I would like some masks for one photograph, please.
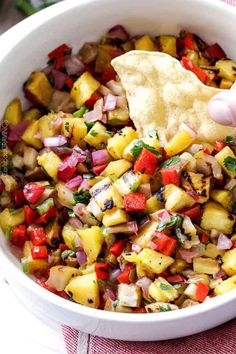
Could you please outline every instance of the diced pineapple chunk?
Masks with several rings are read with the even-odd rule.
[[[177,56],[176,49],[177,51],[176,37],[171,35],[161,35],[158,39],[161,51],[174,57],[178,57]]]
[[[182,183],[183,188],[187,191],[191,191],[196,193],[198,197],[198,202],[200,203],[204,203],[209,199],[210,183],[210,177],[206,177],[206,176],[200,173],[187,172],[185,171],[182,175],[181,181]]]
[[[232,87],[233,83],[234,82],[223,78],[222,78],[222,80],[221,80],[219,88],[222,89],[230,89]]]
[[[236,275],[236,248],[230,250],[225,253],[222,259],[223,261],[222,269],[230,276]]]
[[[72,279],[66,287],[65,290],[68,295],[71,296],[74,301],[83,305],[94,308],[98,308],[100,303],[99,293],[99,289],[97,280],[95,272],[81,276],[77,276],[73,278]]]
[[[59,266],[54,266],[50,268],[49,278],[46,282],[47,285],[57,290],[58,291],[63,291],[69,282],[71,278],[77,275],[80,273],[79,269],[73,267],[67,266],[57,265]]]
[[[135,41],[135,50],[152,51],[156,51],[157,49],[153,41],[150,36],[146,35],[144,35]]]
[[[133,310],[134,309],[130,307],[122,306],[119,301],[120,300],[116,300],[114,301],[109,298],[108,298],[105,303],[104,310],[107,311],[115,312],[126,313],[131,313]]]
[[[112,226],[120,224],[125,223],[129,220],[127,213],[123,210],[115,207],[116,208],[114,208],[110,210],[106,210],[103,217],[103,222],[104,226],[109,227],[107,226]]]
[[[222,295],[234,289],[236,289],[236,275],[233,276],[223,281],[215,287],[214,291],[216,295]]]
[[[4,183],[6,192],[13,192],[19,185],[15,178],[13,176],[6,174],[2,174],[1,177],[2,182]]]
[[[16,125],[21,121],[22,117],[22,112],[21,101],[17,98],[16,98],[9,103],[5,111],[4,118],[10,125]]]
[[[118,292],[117,297],[121,306],[130,307],[140,307],[141,301],[141,291],[139,287],[135,284],[119,284],[118,287]]]
[[[166,256],[158,252],[151,249],[145,248],[138,254],[137,258],[140,262],[141,266],[142,266],[149,271],[159,274],[161,273],[171,265],[174,261],[173,257]]]
[[[121,160],[111,161],[102,173],[102,176],[107,177],[108,177],[113,181],[114,181],[124,174],[126,172],[132,167],[132,163],[124,159],[119,159]]]
[[[155,148],[155,149],[161,153],[161,148],[159,140],[157,138],[145,137],[146,138],[138,139],[134,139],[129,145],[125,147],[123,154],[123,158],[130,161],[134,161],[135,159],[134,154],[133,156],[132,150],[137,143],[142,142],[143,142],[148,145]]]
[[[229,211],[233,210],[232,209],[233,203],[233,196],[231,191],[225,190],[218,190],[216,189],[211,191],[210,195],[212,199],[220,204],[226,209]]]
[[[39,105],[47,107],[49,104],[51,100],[53,93],[53,89],[45,73],[43,72],[33,72],[30,76],[25,85],[24,86],[24,90],[28,96],[29,96]]]
[[[172,265],[170,266],[170,270],[171,274],[176,274],[180,273],[187,268],[188,268],[188,264],[185,260],[181,259],[176,259]]]
[[[156,303],[152,303],[145,306],[146,311],[149,313],[153,313],[164,312],[169,311],[178,310],[178,306],[175,305],[171,303],[159,302],[154,302]]]
[[[215,244],[209,243],[206,247],[204,254],[204,256],[211,258],[213,258],[213,259],[218,257],[219,256],[223,256],[225,252],[225,250],[219,250]]]
[[[155,195],[151,197],[146,201],[146,212],[150,214],[155,212],[159,210],[164,208],[164,204],[162,202],[158,201]]]
[[[11,210],[7,208],[5,208],[0,214],[0,227],[2,228],[3,232],[6,232],[8,228],[9,227],[13,227],[24,223],[25,219],[24,210],[22,209]]]
[[[91,264],[96,261],[97,257],[101,251],[103,242],[104,242],[104,238],[101,231],[101,228],[97,226],[93,226],[90,228],[77,230],[78,234],[80,237],[82,244],[84,250],[87,256],[87,264]]]
[[[108,124],[112,125],[113,126],[124,124],[124,126],[127,121],[128,123],[129,117],[129,111],[127,107],[119,107],[113,110],[108,112]]]
[[[169,302],[173,301],[180,296],[178,292],[166,279],[162,277],[158,277],[149,287],[149,294],[154,300],[164,302]]]
[[[71,146],[77,145],[82,148],[86,148],[86,144],[84,139],[87,134],[87,127],[85,123],[83,118],[75,118],[69,117],[63,119],[63,122],[61,130],[63,136],[71,138]]]
[[[220,267],[218,262],[217,261],[210,258],[196,257],[193,260],[193,269],[195,272],[207,274],[212,274],[212,275],[217,273],[220,271]]]
[[[31,108],[29,109],[28,109],[24,111],[23,112],[23,120],[35,121],[39,119],[42,115],[42,114],[39,109],[35,108]]]
[[[236,159],[236,157],[232,149],[228,146],[225,147],[215,155],[215,158],[219,164],[220,164],[222,168],[230,177],[234,178],[236,176],[236,172],[234,172],[228,169],[225,165],[225,160],[227,157],[231,157],[235,159]]]
[[[138,188],[141,182],[141,175],[133,172],[131,169],[130,171],[126,172],[122,177],[115,181],[114,185],[120,194],[120,195],[124,196],[126,194],[133,192],[135,192]]]
[[[93,77],[89,72],[84,72],[74,83],[74,85],[71,91],[71,97],[74,101],[78,109],[86,102],[99,87],[100,83],[95,79]]]
[[[45,152],[41,155],[38,156],[37,159],[39,165],[42,166],[49,176],[55,181],[57,181],[57,177],[58,169],[59,165],[61,162],[60,158],[52,151],[48,151],[50,152]]]
[[[134,236],[132,239],[132,243],[136,244],[141,247],[143,248],[148,247],[149,243],[150,242],[155,231],[158,225],[158,222],[152,221],[150,223],[143,227],[139,230],[137,236]]]
[[[62,231],[62,236],[64,241],[66,245],[70,249],[75,251],[76,249],[76,238],[78,238],[78,234],[76,229],[72,227],[69,223],[66,223],[63,228]]]
[[[39,131],[39,121],[37,120],[38,121],[34,121],[27,127],[22,136],[22,140],[27,144],[36,148],[37,149],[41,149],[43,145],[41,140],[40,139],[35,137],[35,136]]]
[[[137,133],[133,128],[129,127],[125,127],[108,140],[107,149],[111,156],[115,159],[121,159],[123,155],[123,153],[127,145],[131,143],[133,140],[137,138]]]
[[[220,204],[213,202],[210,201],[204,205],[203,213],[201,221],[201,228],[208,230],[215,229],[223,233],[227,234],[231,234],[232,232],[235,220],[235,217],[222,207]]]
[[[110,136],[109,131],[108,133],[106,127],[99,122],[97,121],[87,134],[84,139],[86,143],[97,148],[99,148],[103,145],[101,144],[106,144]]]
[[[164,148],[168,156],[173,156],[181,152],[187,148],[193,143],[195,139],[191,133],[187,130],[183,129],[184,130],[179,131],[165,146]]]
[[[223,60],[218,60],[215,65],[216,68],[219,69],[219,76],[220,76],[227,80],[234,81],[236,80],[236,62],[232,60],[228,59],[221,59]]]
[[[118,206],[116,207],[121,208],[123,207],[123,200],[121,196],[119,194],[115,186],[113,186],[111,181],[109,177],[107,177],[97,183],[90,189],[90,193],[98,205],[101,209],[103,211],[110,209],[114,206]]]
[[[56,126],[58,125],[53,124],[53,121],[56,121],[57,118],[58,120],[57,116],[52,113],[47,114],[49,115],[45,115],[39,119],[39,126],[40,138],[43,139],[47,137],[51,137],[60,133],[60,127]]]
[[[94,199],[92,198],[91,198],[89,203],[86,208],[88,212],[92,214],[97,220],[101,221],[103,216],[103,213],[101,209]]]
[[[172,184],[170,184],[166,186],[163,194],[166,202],[164,207],[168,210],[176,211],[180,210],[184,208],[193,206],[196,202],[193,198],[182,189]]]

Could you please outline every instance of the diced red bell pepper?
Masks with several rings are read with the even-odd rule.
[[[195,294],[195,299],[198,301],[203,302],[207,296],[209,292],[209,288],[206,284],[202,282],[199,282],[196,284],[197,288]]]
[[[119,257],[121,254],[124,248],[126,243],[125,240],[119,240],[115,242],[109,249],[110,253],[116,256],[117,257]]]
[[[0,180],[0,193],[2,193],[5,188],[5,185],[1,179]]]
[[[188,208],[183,209],[178,213],[183,214],[187,216],[193,221],[198,221],[200,219],[201,213],[200,205],[198,204],[197,204],[193,206]]]
[[[55,206],[52,206],[49,210],[38,218],[35,222],[37,224],[44,224],[48,223],[49,220],[55,217],[56,213],[56,210]]]
[[[25,221],[27,225],[33,224],[39,216],[38,212],[35,210],[34,210],[27,205],[25,205],[24,208]]]
[[[184,56],[183,56],[181,60],[181,62],[184,68],[188,70],[193,72],[198,78],[198,79],[204,83],[205,83],[208,77],[207,73],[203,70],[195,65],[192,60]]]
[[[206,233],[202,232],[202,234],[200,236],[200,242],[202,243],[206,243],[208,240],[208,235]]]
[[[48,250],[46,246],[33,246],[31,250],[31,254],[33,259],[37,260],[38,259],[47,259],[48,257]]]
[[[40,198],[44,192],[45,190],[45,186],[39,184],[34,182],[30,182],[25,185],[23,190],[24,196],[27,201],[32,204],[36,203]]]
[[[168,268],[166,269],[162,272],[157,275],[160,277],[166,278],[169,277],[170,273]]]
[[[109,279],[109,265],[105,263],[96,263],[95,266],[95,270],[97,278],[98,279]]]
[[[48,56],[50,60],[54,59],[61,55],[67,55],[71,54],[72,50],[73,49],[66,44],[63,44],[59,46],[49,53]]]
[[[192,33],[187,33],[184,31],[181,31],[184,33],[185,32],[185,36],[182,35],[183,38],[182,39],[184,44],[188,49],[193,50],[195,49],[195,44],[194,40],[193,35]]]
[[[215,59],[220,60],[218,59],[226,58],[226,55],[222,48],[216,43],[213,44],[206,49],[206,51],[208,54],[210,56]]]
[[[132,311],[132,313],[147,313],[144,307],[139,307],[141,308],[138,308]]]
[[[218,141],[215,141],[214,148],[217,152],[221,151],[225,146],[226,148],[226,143],[220,140],[216,140]]]
[[[178,274],[176,275],[172,275],[167,277],[167,281],[171,283],[180,283],[184,282],[185,278],[184,280],[184,277]]]
[[[72,89],[74,84],[74,83],[70,76],[69,75],[65,81],[65,83],[69,89]]]
[[[206,147],[204,147],[203,150],[203,152],[209,155],[211,155],[211,151]]]
[[[67,245],[63,244],[59,244],[59,249],[63,251],[65,250],[69,250],[69,247]]]
[[[75,166],[71,163],[70,162],[70,156],[68,157],[66,157],[63,162],[59,164],[57,176],[58,180],[65,182],[69,181],[74,175],[76,170],[76,166]]]
[[[141,212],[145,210],[146,208],[146,200],[147,198],[145,194],[136,192],[137,193],[130,193],[125,195],[124,198],[124,203],[125,211],[130,212]]]
[[[94,104],[101,98],[101,96],[94,94],[85,102],[85,105],[89,107],[89,108],[93,108]]]
[[[101,81],[101,82],[105,84],[105,83],[109,81],[114,80],[116,79],[116,75],[117,75],[114,69],[109,65],[110,66],[106,66],[102,74]]]
[[[64,67],[65,59],[64,55],[59,55],[56,59],[55,57],[55,61],[53,65],[55,70],[58,70],[63,68]]]
[[[156,230],[155,235],[158,238],[153,239],[152,242],[155,243],[156,247],[154,249],[161,252],[162,253],[167,256],[171,256],[173,253],[177,244],[177,240],[171,237],[170,237],[163,233]]]
[[[173,184],[178,186],[180,182],[180,176],[176,169],[172,168],[162,168],[160,171],[160,172],[162,176],[162,184],[164,185]]]
[[[43,227],[30,227],[28,230],[28,234],[33,244],[33,245],[38,246],[45,245],[47,243],[47,239],[46,234]]]
[[[22,207],[23,203],[24,205],[25,200],[24,193],[23,194],[23,189],[18,189],[14,191],[13,190],[13,195],[14,203],[16,207]]]
[[[134,165],[134,171],[149,175],[153,175],[157,167],[158,163],[158,157],[147,149],[143,148],[136,161]]]
[[[129,263],[127,264],[126,264],[124,269],[117,278],[118,282],[121,283],[129,284],[134,280],[135,272],[135,265],[133,263]]]
[[[236,248],[236,242],[234,242],[232,247],[233,249]]]
[[[98,166],[94,166],[92,169],[93,172],[97,175],[101,174],[103,171],[108,165],[108,163],[106,163]]]
[[[26,229],[26,225],[20,225],[13,227],[11,234],[11,243],[15,245],[16,246],[22,247],[27,239]]]

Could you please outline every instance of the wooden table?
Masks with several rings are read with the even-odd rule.
[[[24,15],[19,12],[14,6],[15,1],[11,0],[0,0],[0,34],[1,34],[18,22],[24,18]]]

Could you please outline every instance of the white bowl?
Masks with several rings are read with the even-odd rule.
[[[236,9],[219,1],[201,0],[109,0],[68,0],[51,7],[27,19],[10,30],[0,38],[0,103],[0,118],[6,105],[12,98],[22,95],[21,90],[22,84],[32,71],[45,65],[47,53],[54,48],[64,42],[69,43],[77,50],[84,41],[95,40],[108,29],[117,23],[121,23],[133,34],[149,33],[153,34],[178,33],[180,28],[186,28],[196,33],[206,41],[219,43],[230,57],[236,58]],[[52,294],[40,287],[22,272],[20,264],[10,252],[4,237],[0,234],[0,261],[6,276],[20,300],[33,312],[46,320],[50,318],[78,329],[99,336],[124,340],[148,341],[170,339],[193,334],[211,328],[236,317],[236,290],[223,296],[217,297],[201,305],[177,311],[157,314],[128,314],[107,312],[89,308],[67,301]]]

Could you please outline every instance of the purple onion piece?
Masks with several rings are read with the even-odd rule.
[[[119,39],[124,42],[128,40],[129,40],[130,36],[129,34],[123,26],[118,24],[119,25],[117,25],[113,27],[108,31],[108,35],[110,38]]]
[[[77,252],[76,253],[77,260],[80,266],[84,265],[85,263],[86,265],[87,260],[87,256],[84,251],[85,250],[80,250]]]

